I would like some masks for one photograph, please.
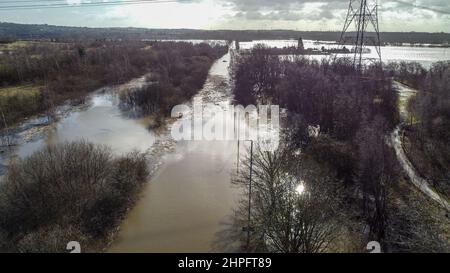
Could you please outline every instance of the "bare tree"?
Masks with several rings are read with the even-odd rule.
[[[333,176],[326,173],[313,162],[292,154],[284,148],[274,152],[266,152],[257,147],[255,150],[253,166],[254,166],[251,217],[250,227],[252,231],[250,251],[263,251],[289,253],[312,253],[325,252],[336,237],[338,228],[338,212],[340,196],[337,184]],[[242,172],[234,181],[247,189],[249,184],[248,169],[244,167]],[[238,214],[242,217],[236,222],[247,227],[245,220],[248,203],[244,201]],[[249,166],[249,160],[244,160],[244,166]]]

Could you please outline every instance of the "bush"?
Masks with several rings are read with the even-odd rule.
[[[141,185],[145,182],[148,174],[147,167],[144,157],[136,152],[117,159],[113,157],[109,148],[88,143],[83,141],[50,146],[24,159],[19,159],[11,164],[5,177],[0,186],[0,213],[3,217],[0,221],[0,232],[8,242],[5,251],[24,251],[29,252],[54,251],[66,246],[53,245],[46,248],[46,242],[50,241],[67,244],[66,239],[71,237],[71,241],[86,238],[87,245],[99,245],[118,223],[125,214],[126,210],[136,198]]]
[[[152,77],[148,79],[148,84],[141,88],[123,92],[120,96],[121,107],[127,110],[132,109],[138,116],[155,115],[159,118],[170,115],[171,110],[174,106],[185,102],[192,98],[203,85],[207,79],[208,73],[214,61],[225,54],[227,47],[219,46],[212,47],[206,44],[194,45],[186,43],[167,43],[163,48],[161,44],[157,43],[153,49],[159,51],[158,57],[153,61],[164,63],[163,67],[152,72]]]

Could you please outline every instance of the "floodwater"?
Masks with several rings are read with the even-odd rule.
[[[145,120],[132,119],[125,117],[119,107],[118,92],[122,89],[136,88],[140,86],[145,82],[144,78],[140,78],[120,86],[110,87],[99,90],[88,96],[86,104],[80,108],[73,108],[66,105],[57,110],[58,114],[61,118],[58,122],[48,124],[47,119],[43,117],[38,117],[31,120],[20,126],[13,136],[14,140],[17,145],[10,151],[3,153],[0,159],[1,164],[7,166],[10,158],[19,157],[25,157],[42,148],[49,144],[62,143],[68,141],[86,140],[90,142],[109,146],[114,154],[118,155],[130,152],[134,150],[145,151],[151,148],[155,141],[155,137],[153,133],[148,130]]]
[[[409,87],[398,82],[394,82],[394,88],[397,90],[399,98],[399,111],[401,119],[401,122],[405,122],[405,123],[409,121],[409,116],[408,109],[407,107],[410,99],[414,97],[417,93],[417,90],[410,88]]]
[[[238,197],[238,191],[230,186],[230,171],[234,166],[236,152],[233,143],[219,142],[190,142],[188,143],[178,143],[175,154],[169,155],[165,162],[145,190],[142,198],[131,212],[123,224],[118,238],[113,245],[109,252],[140,252],[153,253],[162,252],[166,253],[179,252],[213,252],[213,243],[216,239],[216,233],[220,231],[228,216],[232,213]]]
[[[109,252],[212,252],[217,232],[223,228],[223,224],[233,212],[240,195],[239,191],[231,186],[231,174],[236,168],[237,144],[233,141],[182,141],[178,142],[174,152],[166,156],[164,163],[145,189],[142,198],[123,223],[118,237]],[[214,64],[204,87],[194,99],[223,106],[230,104],[230,94],[228,68],[230,55],[226,55]],[[209,109],[205,106],[203,118],[207,120]]]
[[[381,49],[382,59],[385,63],[405,61],[412,62],[417,62],[428,68],[434,63],[440,61],[450,60],[450,48],[413,47],[409,46],[383,46]],[[242,42],[240,44],[241,49],[250,49],[257,44],[263,44],[272,47],[277,47],[279,48],[297,46],[297,40],[258,40],[260,41]],[[321,49],[323,47],[327,49],[338,47],[334,44],[326,41],[320,41],[304,40],[304,44],[305,48]],[[368,46],[371,52],[365,55],[366,58],[377,58],[376,48]],[[310,57],[318,60],[329,57],[325,55],[315,55]],[[350,48],[353,46],[347,46]]]

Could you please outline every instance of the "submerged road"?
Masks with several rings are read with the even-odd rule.
[[[110,248],[109,252],[141,252],[150,253],[163,252],[167,253],[176,252],[213,252],[213,244],[216,239],[216,233],[223,229],[223,224],[232,213],[240,197],[239,191],[231,186],[231,175],[236,167],[236,141],[200,141],[177,141],[174,152],[166,155],[163,164],[145,188],[142,198],[131,211],[123,223],[117,239]],[[217,106],[228,106],[231,102],[231,91],[229,85],[228,67],[230,59],[228,54],[214,64],[204,87],[194,99],[200,99],[204,102],[210,102]],[[182,118],[190,118],[188,114]],[[205,108],[204,113],[209,111]]]

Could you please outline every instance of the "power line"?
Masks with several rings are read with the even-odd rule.
[[[17,0],[15,1],[1,1],[0,4],[10,4],[27,3],[31,3],[48,2],[67,2],[67,0]]]
[[[42,0],[37,2],[51,2],[49,3],[37,3],[35,1],[26,0],[22,1],[9,1],[1,3],[0,2],[0,9],[11,9],[34,8],[43,8],[66,7],[79,7],[83,6],[112,5],[121,5],[139,3],[156,3],[177,2],[186,2],[186,0],[129,0],[117,1],[119,0],[105,1],[88,2],[72,3],[68,3],[67,0]],[[15,4],[22,3],[34,3],[32,4],[15,5],[1,6],[1,5],[5,3]]]
[[[44,0],[44,2],[54,2],[45,4],[43,3],[39,3],[35,5],[28,4],[18,5],[0,6],[0,11],[23,10],[41,9],[60,8],[68,8],[91,7],[105,6],[124,5],[147,4],[170,3],[176,3],[191,2],[188,0],[139,0],[119,1],[97,2],[83,2],[76,4],[70,4],[65,0]],[[35,3],[36,1],[23,0],[25,1],[15,1],[15,3],[20,2],[31,2]],[[60,2],[62,3],[55,3]]]

